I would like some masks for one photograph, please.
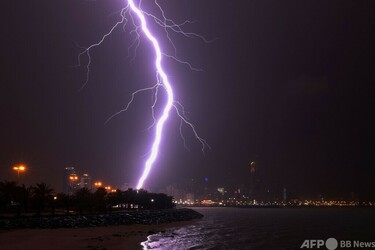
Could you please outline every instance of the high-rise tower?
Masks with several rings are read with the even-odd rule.
[[[75,169],[74,167],[67,167],[64,169],[63,182],[63,192],[67,194],[72,194],[75,190],[78,183],[78,178],[76,174]]]

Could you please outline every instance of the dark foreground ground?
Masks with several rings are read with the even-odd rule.
[[[0,218],[0,249],[12,250],[25,249],[35,250],[52,249],[60,250],[65,249],[107,250],[112,249],[142,249],[140,243],[146,240],[148,235],[163,232],[169,228],[181,227],[190,223],[189,221],[195,220],[204,217],[199,213],[190,209],[171,209],[169,210],[130,211],[108,214],[85,215],[30,217],[12,218]]]
[[[125,250],[123,249],[135,250],[142,249],[141,242],[146,241],[148,236],[162,231],[162,233],[171,228],[180,228],[195,222],[193,221],[187,221],[183,222],[176,222],[157,225],[139,225],[135,224],[131,225],[113,226],[106,226],[83,228],[71,228],[49,229],[32,229],[4,230],[0,231],[0,249],[5,250],[84,250]]]

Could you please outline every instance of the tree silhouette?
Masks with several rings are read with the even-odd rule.
[[[117,188],[116,192],[112,192],[108,194],[108,202],[112,208],[112,206],[118,206],[119,208],[123,208],[124,202],[124,195],[122,191],[118,189]]]
[[[68,215],[71,208],[75,209],[81,214],[88,211],[92,213],[93,211],[98,212],[111,212],[113,208],[117,210],[126,209],[159,209],[174,208],[172,197],[164,194],[149,193],[145,190],[139,190],[129,189],[125,191],[118,190],[109,193],[102,187],[96,189],[94,193],[86,188],[79,189],[72,195],[61,193],[57,195],[56,199],[52,199],[53,190],[50,185],[43,182],[37,184],[33,187],[26,187],[25,185],[17,186],[16,182],[6,181],[0,183],[0,212],[16,211],[19,216],[22,210],[27,213],[29,208],[30,200],[37,215],[41,214],[46,206],[50,206],[53,216],[56,208],[64,208]]]
[[[132,189],[133,188],[130,188],[124,192],[124,203],[127,204],[127,208],[129,208],[129,209],[136,204],[138,204],[137,201],[137,191]]]
[[[92,212],[93,198],[93,194],[86,188],[81,188],[76,191],[74,196],[75,204],[76,205],[78,209],[80,214],[82,214],[84,210],[89,210],[91,214]]]
[[[99,187],[94,193],[94,205],[96,209],[96,210],[101,212],[106,211],[106,198],[107,192],[104,187]]]
[[[58,193],[57,196],[57,207],[60,207],[65,209],[67,215],[68,215],[72,204],[72,197],[68,194],[62,193]]]
[[[29,202],[31,198],[32,192],[32,186],[27,187],[23,184],[20,188],[21,198],[21,200],[20,200],[23,207],[25,213],[29,212],[28,211]]]
[[[163,193],[159,193],[157,194],[153,194],[154,198],[153,197],[154,202],[154,206],[157,208],[169,209],[175,207],[175,206],[172,200],[173,200],[173,197],[171,196],[169,196]]]
[[[149,194],[146,190],[140,189],[137,193],[137,203],[139,208],[146,208],[144,209],[150,208],[151,204],[151,199]]]
[[[39,216],[42,211],[43,213],[44,207],[49,200],[51,199],[53,190],[49,185],[43,182],[39,183],[37,183],[35,187],[32,188],[33,198],[36,205],[37,213]]]

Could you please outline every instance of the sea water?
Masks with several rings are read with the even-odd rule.
[[[142,243],[143,249],[268,249],[300,249],[303,244],[314,244],[315,240],[322,242],[333,237],[338,243],[338,249],[340,249],[340,241],[350,241],[375,242],[375,208],[333,208],[329,207],[325,208],[251,208],[201,207],[193,209],[203,214],[204,218],[193,222],[188,225],[177,228],[172,228],[163,233],[151,235]],[[327,249],[325,245],[319,249]]]

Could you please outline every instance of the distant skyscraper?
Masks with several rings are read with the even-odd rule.
[[[81,180],[79,184],[79,188],[85,188],[90,190],[91,188],[92,190],[91,178],[86,172],[81,178]]]
[[[64,169],[63,182],[63,192],[67,194],[71,194],[76,190],[78,182],[78,176],[76,175],[75,168],[73,167],[67,167]]]
[[[71,174],[75,174],[75,170],[74,167],[67,167],[64,169],[63,180],[63,192],[67,194],[70,192],[70,181],[69,177]]]

